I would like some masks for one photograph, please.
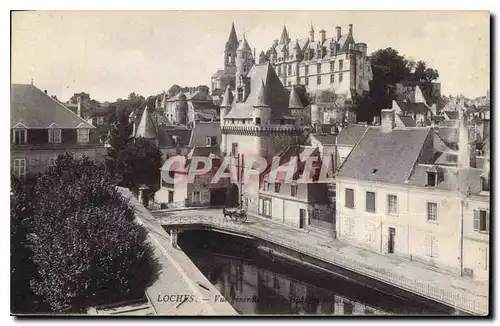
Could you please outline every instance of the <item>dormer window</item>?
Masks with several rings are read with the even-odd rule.
[[[239,87],[237,91],[237,94],[238,102],[242,102],[243,100],[243,88]]]
[[[431,187],[435,187],[437,183],[437,173],[435,172],[427,172],[427,182],[426,186]]]
[[[49,129],[48,130],[48,142],[51,143],[61,143],[61,129],[59,128],[51,128]]]
[[[13,129],[13,141],[15,145],[25,145],[27,141],[27,129],[23,128],[15,128],[17,129]]]
[[[489,176],[487,174],[483,174],[480,178],[481,182],[481,191],[484,192],[488,192],[490,191]]]
[[[85,128],[82,128],[77,130],[77,142],[80,143],[88,143],[89,141],[89,129]]]
[[[261,124],[261,118],[259,117],[255,117],[255,119],[254,124],[259,125]]]
[[[206,146],[208,147],[212,146],[216,146],[217,144],[217,142],[216,137],[212,136],[208,137],[206,137]]]

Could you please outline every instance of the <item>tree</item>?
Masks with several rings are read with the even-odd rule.
[[[115,178],[119,180],[119,184],[134,190],[143,184],[154,186],[158,184],[160,176],[159,171],[162,161],[162,155],[158,148],[152,141],[141,138],[132,138],[131,131],[133,127],[122,114],[119,119],[114,123],[110,131],[107,165],[108,169]]]
[[[11,192],[10,197],[11,211],[10,210],[11,221],[11,313],[29,313],[43,311],[47,311],[43,301],[33,292],[30,286],[30,282],[35,278],[36,272],[36,267],[33,261],[33,254],[27,238],[28,232],[27,227],[33,213],[33,204],[32,206],[34,182],[36,179],[19,180],[15,175],[11,175]]]
[[[32,283],[35,293],[44,297],[53,311],[81,312],[94,305],[107,304],[142,297],[146,288],[156,279],[160,267],[154,256],[153,247],[146,241],[147,233],[145,229],[134,221],[134,211],[116,189],[103,164],[96,164],[87,157],[76,159],[69,153],[58,157],[54,166],[48,168],[45,174],[38,179],[35,188],[36,199],[34,203],[33,218],[30,225],[33,259],[37,267],[38,276]]]
[[[169,88],[167,92],[170,98],[171,97],[172,97],[179,93],[181,91],[181,87],[179,85],[175,84],[173,85]]]
[[[384,49],[380,49],[371,54],[370,59],[372,70],[373,79],[370,83],[370,92],[361,98],[357,99],[355,107],[358,120],[363,121],[371,121],[375,115],[380,115],[380,111],[385,108],[390,108],[392,100],[396,98],[401,92],[401,88],[396,85],[405,82],[414,82],[421,87],[424,94],[430,94],[431,83],[439,77],[437,70],[427,68],[425,62],[421,61],[416,62],[406,58],[393,48],[388,48]]]
[[[90,95],[89,93],[81,92],[79,93],[74,93],[74,95],[70,98],[69,102],[73,104],[76,104],[78,100],[78,96],[79,97],[84,101],[90,101]]]

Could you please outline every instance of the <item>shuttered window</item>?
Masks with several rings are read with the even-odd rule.
[[[366,211],[369,212],[375,212],[375,193],[373,192],[366,192]]]
[[[430,257],[437,257],[438,253],[438,240],[435,236],[428,234],[426,235],[425,236],[425,254]]]
[[[489,212],[485,210],[474,210],[474,230],[480,232],[488,232],[489,228]]]
[[[346,188],[345,191],[345,207],[350,208],[354,208],[354,190],[349,188]]]

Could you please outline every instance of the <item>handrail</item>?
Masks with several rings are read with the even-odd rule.
[[[488,315],[488,298],[484,298],[470,299],[463,296],[465,295],[457,291],[446,291],[435,286],[399,275],[393,273],[381,267],[365,264],[348,258],[331,251],[313,246],[291,237],[281,238],[275,236],[271,236],[266,232],[260,231],[255,228],[249,228],[246,224],[236,223],[230,220],[226,221],[218,217],[201,216],[170,216],[167,218],[161,218],[162,225],[203,224],[203,225],[219,227],[230,231],[234,231],[243,235],[254,237],[285,247],[319,260],[336,265],[346,269],[398,287],[453,307],[473,314]]]

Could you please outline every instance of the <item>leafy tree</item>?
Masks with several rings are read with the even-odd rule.
[[[119,119],[114,123],[110,131],[107,166],[110,172],[119,180],[119,184],[135,190],[142,184],[157,186],[160,177],[159,172],[162,160],[162,155],[155,143],[146,139],[138,138],[134,139],[131,134],[133,126],[124,115],[120,115]]]
[[[96,164],[86,157],[75,159],[70,153],[58,157],[54,166],[48,168],[45,174],[39,178],[35,187],[36,199],[34,203],[33,218],[30,224],[33,259],[38,271],[38,277],[31,283],[35,293],[43,296],[53,311],[81,312],[91,306],[111,303],[141,297],[146,289],[156,278],[160,266],[155,259],[152,246],[146,242],[147,232],[135,222],[133,210],[116,189],[102,164]]]
[[[74,93],[74,95],[70,98],[69,102],[73,104],[76,104],[78,100],[78,97],[80,97],[85,101],[90,101],[90,95],[89,93],[81,92],[79,93]]]
[[[175,84],[169,88],[167,92],[170,98],[174,96],[180,92],[182,88],[179,85]]]
[[[385,49],[380,49],[371,54],[370,59],[372,70],[373,78],[370,84],[370,92],[363,97],[355,99],[355,109],[359,121],[371,121],[375,115],[379,115],[381,110],[390,107],[392,100],[396,98],[402,91],[396,84],[406,82],[416,82],[425,94],[430,94],[431,87],[431,83],[439,77],[438,71],[427,67],[424,61],[415,62],[406,58],[393,48],[387,48]]]
[[[33,262],[33,253],[27,239],[28,231],[27,226],[33,212],[33,190],[36,179],[20,180],[15,175],[11,175],[11,192],[10,197],[11,209],[10,213],[11,217],[11,313],[29,313],[41,311],[48,311],[41,298],[34,293],[30,286],[30,281],[35,278],[36,272],[36,267]]]

